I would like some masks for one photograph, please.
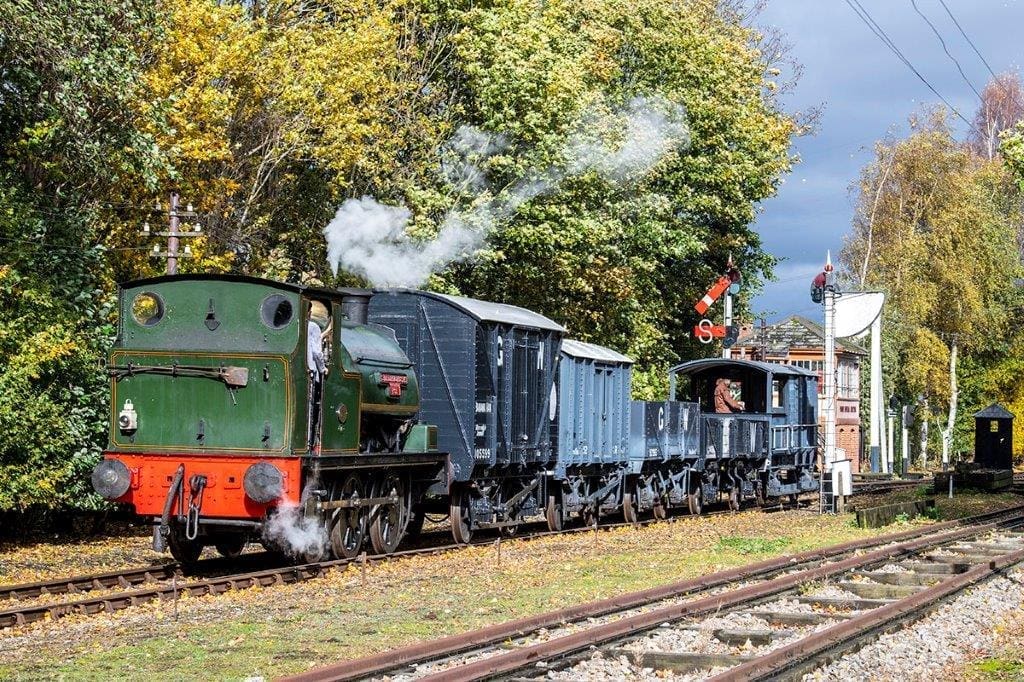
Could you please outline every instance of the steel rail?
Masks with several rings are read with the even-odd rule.
[[[465,663],[418,679],[430,682],[464,682],[490,678],[515,672],[544,661],[560,658],[578,651],[647,631],[667,622],[674,622],[686,617],[709,614],[796,589],[804,583],[829,578],[863,566],[876,563],[997,528],[999,524],[994,523],[947,532],[936,536],[913,540],[802,571],[781,576],[771,580],[696,600],[672,605],[609,622],[571,634],[483,659]]]
[[[230,589],[243,589],[257,585],[265,586],[303,581],[317,577],[330,570],[362,562],[371,564],[398,558],[458,551],[467,547],[492,545],[501,542],[501,538],[479,538],[467,544],[432,545],[385,554],[331,560],[298,565],[292,564],[244,573],[235,573],[189,582],[177,563],[166,563],[158,574],[152,566],[17,585],[0,587],[0,596],[7,594],[9,599],[26,600],[50,594],[85,592],[157,582],[152,587],[85,598],[76,601],[21,605],[0,611],[0,629],[31,623],[48,617],[55,619],[74,613],[83,614],[108,613],[151,601],[171,599],[182,593],[194,595],[219,594]],[[635,523],[617,523],[571,528],[560,531],[540,531],[507,539],[524,541],[556,535],[602,531],[623,527],[639,527],[667,521],[648,519]],[[208,566],[227,564],[230,560],[222,557],[208,559]],[[260,553],[247,556],[266,561],[269,554]],[[177,582],[177,578],[185,578],[186,582]],[[731,513],[724,511],[709,514]]]
[[[1024,560],[1024,549],[994,558],[985,564],[980,564],[909,596],[871,610],[737,666],[710,678],[709,682],[738,682],[752,680],[772,679],[780,675],[816,666],[821,656],[840,653],[865,640],[915,617],[965,589],[989,578]]]
[[[164,564],[154,564],[149,566],[62,578],[29,583],[0,586],[0,601],[29,599],[47,595],[87,592],[94,590],[120,587],[127,588],[138,584],[170,579],[176,575],[183,576],[179,565],[175,561]]]
[[[266,552],[255,552],[233,558],[223,557],[213,557],[197,562],[186,570],[176,561],[91,574],[56,578],[30,583],[0,586],[0,601],[25,600],[48,595],[83,593],[101,589],[124,588],[175,578],[186,579],[191,575],[222,571],[230,569],[235,572],[249,564],[265,564],[274,556]]]
[[[940,543],[948,541],[944,535],[942,540],[927,537],[954,528],[965,528],[954,539],[1005,523],[1015,517],[979,526],[992,519],[1017,514],[1016,518],[1024,518],[1024,505],[910,530],[886,536],[878,536],[772,559],[691,579],[490,626],[481,629],[384,652],[372,656],[341,662],[284,678],[288,682],[319,682],[329,680],[351,680],[385,674],[400,668],[462,653],[530,634],[536,630],[643,606],[662,600],[708,590],[740,580],[763,577],[815,561],[822,561],[844,554],[923,537],[930,542]],[[593,642],[582,632],[584,642],[579,647],[590,646]],[[457,670],[465,669],[469,664],[462,664]],[[480,672],[483,677],[494,673]]]
[[[177,578],[187,579],[191,576],[234,567],[236,571],[239,563],[265,563],[279,560],[269,552],[257,552],[233,558],[215,557],[205,559],[189,567],[187,572],[177,561],[98,573],[48,579],[36,582],[0,586],[0,602],[32,599],[48,595],[83,593],[102,589],[125,588]],[[452,551],[463,547],[493,544],[499,538],[489,537],[479,537],[466,545],[450,544],[430,545],[401,551],[388,556],[406,556],[433,551]],[[503,538],[507,541],[516,540],[528,540],[562,534],[590,532],[595,530],[595,526],[578,526],[557,531],[536,531]],[[666,520],[646,519],[633,523],[614,522],[598,524],[597,529],[602,531],[625,527],[643,527],[659,523],[672,523],[687,517],[682,516]],[[432,536],[449,537],[451,533],[443,530],[424,533],[421,537],[426,540]],[[706,517],[735,513],[729,510],[707,512],[701,515]],[[765,508],[766,512],[795,509],[800,506],[782,508],[773,506]],[[368,555],[367,560],[376,561],[382,559],[387,555]],[[337,560],[343,564],[360,560],[356,558]],[[535,525],[542,522],[529,522],[522,525]],[[0,628],[5,627],[0,620]]]

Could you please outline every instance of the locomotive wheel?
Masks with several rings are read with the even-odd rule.
[[[688,507],[691,515],[699,515],[702,513],[703,499],[702,487],[698,484],[687,496]]]
[[[244,549],[247,543],[247,538],[241,535],[236,536],[226,537],[217,540],[214,545],[218,553],[223,557],[233,559],[238,557]]]
[[[204,544],[196,540],[187,540],[184,536],[182,529],[172,527],[168,540],[168,545],[171,553],[175,560],[184,565],[194,564],[198,559],[204,548]]]
[[[739,511],[741,504],[740,488],[736,485],[730,489],[729,496],[729,509],[733,511]]]
[[[359,554],[363,546],[368,523],[367,506],[336,509],[330,520],[329,539],[332,551],[337,558],[354,558]],[[332,491],[331,500],[336,501],[345,500],[353,498],[365,498],[365,489],[359,476],[352,474],[347,477],[342,485]]]
[[[450,522],[454,541],[459,544],[468,544],[472,538],[472,513],[470,503],[470,496],[467,490],[461,488],[451,493]]]
[[[627,523],[634,524],[638,523],[639,515],[639,493],[638,484],[633,484],[629,490],[623,494],[623,509],[624,519]]]
[[[373,497],[396,497],[396,502],[376,506],[371,514],[370,535],[372,546],[377,554],[388,554],[393,552],[402,541],[409,518],[410,500],[405,486],[399,474],[389,473],[384,476],[375,487]]]
[[[555,532],[560,532],[563,528],[564,515],[560,492],[552,492],[548,495],[545,513],[547,524],[550,531]]]

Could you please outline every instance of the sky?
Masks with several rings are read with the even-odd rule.
[[[787,112],[821,106],[822,112],[816,135],[796,139],[794,149],[801,159],[775,196],[762,203],[756,225],[767,251],[784,259],[776,271],[776,282],[766,282],[763,292],[753,300],[753,313],[767,316],[769,323],[796,313],[818,321],[822,311],[809,300],[810,281],[823,265],[827,249],[835,256],[850,228],[854,200],[850,188],[872,156],[872,144],[889,133],[906,134],[908,117],[939,98],[873,34],[844,0],[770,0],[756,24],[782,28],[792,45],[792,54],[805,70],[793,93],[782,100]],[[859,0],[923,77],[970,121],[980,102],[923,18],[916,13],[911,0]],[[946,5],[996,74],[1019,69],[1024,61],[1024,42],[1020,37],[1024,22],[1024,0],[945,0]],[[933,22],[976,90],[981,91],[991,75],[946,12],[940,0],[915,0],[917,7]],[[965,137],[967,125],[960,121],[958,133]]]

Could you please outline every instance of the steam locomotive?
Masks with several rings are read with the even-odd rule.
[[[138,280],[121,286],[119,335],[106,361],[111,383],[109,445],[91,478],[95,490],[106,499],[130,505],[154,524],[154,547],[188,564],[211,544],[224,556],[236,556],[251,539],[309,560],[357,556],[367,544],[377,553],[392,553],[407,536],[420,532],[426,514],[447,514],[455,542],[468,543],[476,530],[494,528],[511,535],[522,522],[543,518],[553,531],[575,516],[593,524],[599,515],[622,513],[629,522],[648,512],[661,519],[677,506],[699,515],[705,501],[726,497],[731,506],[816,489],[817,379],[802,368],[742,360],[702,359],[672,367],[668,401],[631,401],[631,360],[613,350],[569,339],[558,323],[524,308],[417,290],[325,289],[239,276],[189,275]],[[712,411],[715,383],[727,377],[747,409],[737,414]],[[321,539],[290,547],[279,529],[290,524],[315,532],[300,535]]]

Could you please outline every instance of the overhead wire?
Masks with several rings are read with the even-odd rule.
[[[962,35],[988,70],[992,77],[997,79],[998,77],[985,58],[975,44],[967,34],[944,0],[939,0],[948,15]]]
[[[955,65],[959,73],[963,79],[977,96],[981,101],[983,99],[981,94],[967,76],[958,60],[953,55],[950,51],[943,37],[931,20],[921,11],[917,4],[916,0],[910,0],[911,4],[915,11],[928,25],[939,41],[946,55]]]
[[[143,250],[148,251],[152,248],[147,246],[131,247],[108,247],[101,244],[96,244],[89,246],[71,246],[49,243],[39,240],[31,240],[6,237],[0,236],[0,241],[14,243],[43,247],[49,250],[68,252],[84,252],[97,249],[101,249],[105,251],[124,251]]]
[[[874,19],[866,8],[857,0],[844,0],[858,16],[889,50],[893,52],[914,74],[933,93],[960,119],[973,129],[973,124],[934,87],[903,53],[880,25]]]

